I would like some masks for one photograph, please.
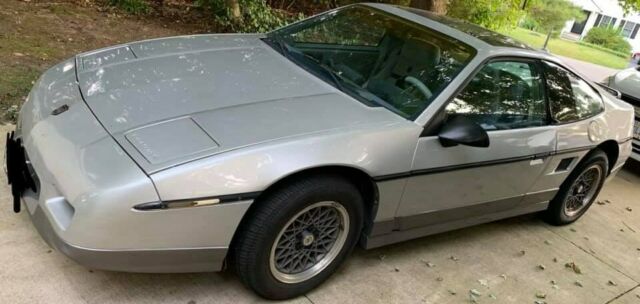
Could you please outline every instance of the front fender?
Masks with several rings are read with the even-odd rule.
[[[347,131],[325,133],[293,139],[285,139],[228,152],[173,168],[161,171],[151,175],[160,197],[164,201],[211,197],[234,194],[250,193],[263,191],[283,178],[306,169],[327,166],[343,166],[357,168],[373,177],[401,172],[409,172],[418,136],[422,129],[414,123],[409,121],[405,123],[355,128]]]

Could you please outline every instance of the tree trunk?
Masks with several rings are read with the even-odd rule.
[[[231,14],[231,16],[234,22],[240,22],[242,19],[242,15],[239,3],[239,0],[227,0],[227,4],[229,7]]]
[[[550,39],[552,35],[552,31],[551,29],[548,33],[546,38],[542,49],[546,51],[547,49],[548,44]]]
[[[410,6],[415,8],[427,10],[431,11],[437,14],[443,15],[447,13],[448,3],[449,5],[449,0],[412,0]]]

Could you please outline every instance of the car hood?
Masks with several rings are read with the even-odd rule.
[[[638,71],[638,68],[630,68],[621,71],[611,77],[609,82],[609,86],[619,91],[624,94],[629,95],[635,98],[640,99],[640,71]]]
[[[400,122],[402,118],[384,109],[367,107],[332,87],[291,62],[262,42],[259,35],[200,35],[159,39],[128,44],[83,54],[76,56],[77,76],[82,94],[87,104],[103,126],[140,165],[149,174],[186,162],[226,151],[269,141],[365,124]]]

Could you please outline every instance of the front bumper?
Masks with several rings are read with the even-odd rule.
[[[42,208],[38,206],[33,213],[29,212],[33,223],[39,233],[49,246],[61,252],[76,262],[88,268],[116,271],[152,273],[170,273],[191,272],[218,271],[222,269],[227,252],[227,248],[203,248],[175,249],[133,250],[101,250],[78,247],[66,242],[57,234]]]
[[[632,153],[630,157],[631,158],[637,161],[640,161],[640,140],[633,140],[632,145]]]
[[[225,254],[237,227],[252,201],[237,202],[212,206],[145,212],[136,211],[132,207],[141,203],[156,202],[160,199],[151,179],[145,174],[98,122],[80,96],[73,67],[73,60],[53,67],[38,80],[22,108],[13,144],[20,145],[24,160],[11,156],[11,162],[22,162],[11,176],[13,182],[17,172],[30,174],[34,183],[17,186],[17,201],[28,212],[42,237],[53,247],[83,265],[96,269],[136,272],[187,272],[216,271],[222,268]],[[54,113],[61,105],[66,105],[66,112]]]

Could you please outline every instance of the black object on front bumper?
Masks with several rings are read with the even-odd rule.
[[[26,155],[20,138],[16,139],[13,131],[7,134],[6,145],[6,167],[8,183],[11,187],[13,198],[13,204],[14,212],[19,213],[21,208],[21,197],[25,190],[30,189],[36,192],[36,187],[28,168],[27,164]]]

